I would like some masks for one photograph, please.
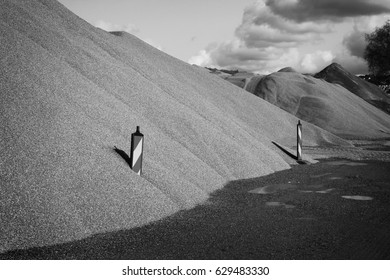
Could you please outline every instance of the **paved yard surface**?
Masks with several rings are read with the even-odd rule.
[[[15,259],[390,259],[390,162],[376,161],[356,161],[343,158],[321,160],[316,164],[295,166],[291,169],[262,177],[231,182],[222,189],[214,193],[207,202],[189,211],[183,211],[163,220],[138,228],[100,234],[84,240],[42,248],[11,252],[1,255],[0,258]]]

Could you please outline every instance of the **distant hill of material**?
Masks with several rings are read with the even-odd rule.
[[[302,74],[290,67],[286,67],[275,73],[265,76],[256,75],[251,77],[241,84],[235,83],[225,77],[224,79],[233,83],[261,98],[304,120],[320,127],[341,137],[352,139],[362,139],[385,138],[390,137],[390,118],[389,114],[390,106],[390,99],[379,87],[351,74],[337,64],[333,63],[314,76]],[[233,73],[232,77],[240,74]]]
[[[385,138],[390,136],[390,116],[340,85],[329,83],[323,80],[315,78],[309,75],[305,75],[295,72],[278,72],[268,75],[260,80],[256,89],[256,95],[306,121],[314,124],[341,137],[349,139],[362,139]]]
[[[379,108],[388,113],[390,113],[390,99],[379,87],[360,78],[352,74],[347,71],[340,65],[336,63],[332,63],[332,64],[325,68],[314,76],[317,78],[322,79],[326,81],[334,84],[338,84],[375,106]]]
[[[87,237],[94,234],[139,226],[191,207],[206,200],[211,192],[222,187],[231,180],[259,176],[288,168],[294,161],[286,156],[273,145],[272,140],[288,146],[295,146],[297,117],[197,67],[191,66],[160,51],[131,35],[123,32],[109,33],[92,26],[72,13],[54,0],[1,0],[0,5],[0,167],[0,205],[1,209],[0,252],[64,242]],[[145,136],[143,176],[139,176],[132,171],[120,154],[128,153],[130,148],[130,135],[138,125]],[[304,123],[304,145],[351,145],[344,140],[312,124]],[[123,150],[119,155],[114,149]]]

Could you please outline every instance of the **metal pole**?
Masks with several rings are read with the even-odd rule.
[[[139,175],[143,174],[142,173],[142,163],[143,153],[144,135],[140,132],[140,128],[141,127],[137,126],[136,132],[131,135],[131,141],[130,160],[131,164],[130,165],[131,169]]]
[[[302,160],[302,125],[300,121],[300,119],[297,125],[297,160]]]

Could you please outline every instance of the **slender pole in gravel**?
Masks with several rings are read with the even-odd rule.
[[[297,160],[302,160],[302,125],[299,119],[297,126]]]
[[[142,173],[142,167],[143,149],[144,135],[140,132],[140,128],[141,127],[137,126],[136,132],[131,135],[131,148],[130,153],[131,165],[131,169],[139,175],[143,174]]]

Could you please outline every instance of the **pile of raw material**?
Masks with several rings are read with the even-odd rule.
[[[336,63],[332,63],[332,64],[325,68],[320,72],[315,75],[316,78],[322,79],[326,81],[334,84],[338,84],[375,106],[379,108],[388,113],[390,113],[390,99],[379,87],[356,76],[352,74],[347,71],[340,65]]]
[[[329,83],[323,80],[295,72],[283,72],[272,73],[260,80],[254,93],[258,96],[306,121],[316,125],[343,138],[354,139],[364,139],[387,138],[390,136],[390,116],[340,85]],[[369,95],[368,91],[365,92],[367,98],[373,98],[377,95]]]
[[[40,246],[79,239],[101,232],[113,231],[142,225],[205,201],[210,193],[223,186],[230,180],[260,176],[290,167],[291,161],[273,145],[272,141],[291,146],[295,144],[297,118],[259,98],[199,68],[186,64],[150,46],[132,35],[122,32],[109,33],[95,28],[72,13],[54,0],[1,0],[0,5],[0,167],[0,211],[1,215],[0,240],[0,252],[33,246]],[[114,150],[115,146],[128,154],[130,147],[130,135],[138,125],[145,136],[143,175],[139,176],[131,170],[124,159]],[[349,145],[344,140],[313,125],[304,123],[305,145]]]

